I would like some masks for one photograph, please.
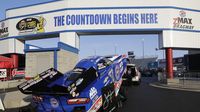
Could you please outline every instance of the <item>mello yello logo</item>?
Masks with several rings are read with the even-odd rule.
[[[17,30],[19,30],[20,35],[21,34],[34,33],[46,32],[45,31],[44,27],[46,23],[46,22],[44,18],[39,16],[35,17],[31,17],[23,19],[18,22],[16,26]]]
[[[39,25],[39,20],[35,18],[27,18],[25,19],[24,19],[18,22],[17,26],[16,26],[19,31],[31,29],[35,29],[37,26],[38,23]]]

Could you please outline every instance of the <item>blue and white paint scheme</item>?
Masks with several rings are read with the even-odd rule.
[[[66,73],[62,74],[58,71],[52,68],[40,74],[33,79],[21,84],[18,87],[21,92],[25,94],[33,94],[33,99],[37,105],[37,111],[40,112],[56,111],[63,112],[67,111],[70,112],[76,111],[74,110],[78,108],[84,109],[87,112],[95,112],[99,110],[99,109],[104,106],[106,110],[108,105],[109,106],[111,95],[114,95],[114,97],[117,97],[122,81],[122,77],[126,70],[126,58],[122,55],[118,56],[108,56],[110,57],[95,56],[84,59],[77,63],[73,70]],[[110,87],[114,90],[109,92],[113,94],[104,94],[103,89],[107,87]]]

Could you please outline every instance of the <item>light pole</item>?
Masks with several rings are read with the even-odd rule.
[[[165,49],[163,49],[163,59],[165,59]]]
[[[142,48],[143,58],[144,60],[144,37],[142,40]]]
[[[157,52],[159,50],[156,46],[155,51],[155,57],[157,55],[158,57]]]
[[[161,50],[163,56],[162,59],[165,59],[165,49]],[[155,48],[156,51],[160,50],[158,49],[160,48]]]

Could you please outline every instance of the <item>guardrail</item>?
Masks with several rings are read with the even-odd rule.
[[[177,74],[176,77],[174,78],[179,80],[178,83],[179,86],[187,88],[199,89],[200,87],[200,72],[180,72],[178,76]]]
[[[200,72],[180,72],[182,73],[177,73],[179,74],[174,76],[180,78],[178,79],[187,80],[200,80]]]

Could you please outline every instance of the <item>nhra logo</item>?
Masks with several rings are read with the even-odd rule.
[[[185,11],[179,11],[179,15],[180,17],[173,18],[173,28],[186,29],[194,29],[194,26],[192,24],[192,18],[185,17],[187,16]]]
[[[19,32],[19,34],[32,34],[45,32],[44,26],[46,25],[46,21],[43,17],[39,16],[35,17],[31,17],[20,20],[17,24],[16,27]]]

